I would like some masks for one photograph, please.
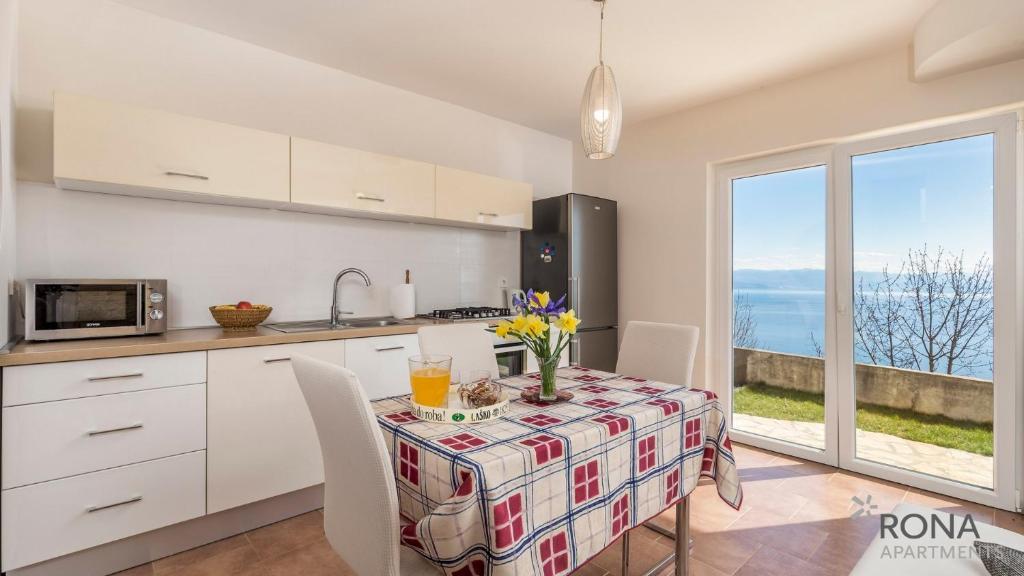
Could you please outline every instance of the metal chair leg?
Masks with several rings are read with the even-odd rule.
[[[690,509],[688,497],[680,500],[676,506],[676,561],[675,576],[687,576],[689,573],[689,547],[690,539],[689,516]]]

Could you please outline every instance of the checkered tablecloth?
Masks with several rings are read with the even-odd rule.
[[[408,396],[373,402],[394,466],[403,521],[402,543],[440,566],[451,576],[566,574],[602,551],[626,530],[656,516],[693,490],[701,475],[715,479],[720,497],[737,509],[742,502],[742,492],[722,409],[713,393],[582,368],[560,368],[558,387],[576,395],[571,401],[552,405],[533,404],[519,398],[520,389],[539,385],[539,373],[502,380],[513,402],[512,411],[503,418],[479,424],[441,424],[421,422],[412,415]]]

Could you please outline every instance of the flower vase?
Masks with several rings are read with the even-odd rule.
[[[538,357],[536,358],[541,374],[541,384],[539,396],[539,400],[545,402],[553,402],[558,400],[556,385],[556,372],[558,367],[559,357],[545,358]]]

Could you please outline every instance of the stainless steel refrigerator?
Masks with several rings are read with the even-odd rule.
[[[569,194],[535,201],[533,205],[533,229],[521,235],[521,258],[522,288],[549,291],[555,299],[566,293],[568,303],[582,320],[570,347],[570,361],[586,367],[611,371],[615,369],[618,350],[617,327],[617,206],[615,201],[579,194]]]

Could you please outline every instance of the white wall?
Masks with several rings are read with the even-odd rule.
[[[865,133],[1024,101],[1024,61],[1018,61],[919,84],[908,81],[908,54],[900,51],[624,128],[617,156],[607,161],[590,161],[575,151],[574,190],[616,199],[619,203],[620,325],[630,320],[661,320],[701,326],[702,346],[695,369],[695,383],[705,378],[705,367],[716,358],[704,356],[708,324],[709,214],[707,187],[710,164],[726,159]],[[721,383],[707,382],[714,389]]]
[[[17,68],[17,18],[18,6],[16,0],[0,0],[0,294],[5,295],[0,297],[0,346],[6,343],[9,337],[9,313],[8,306],[2,303],[6,301],[7,288],[14,276],[16,260],[15,231],[15,204],[14,135],[15,107],[14,99]]]
[[[133,9],[107,0],[32,0],[21,5],[18,92],[18,208],[18,277],[61,275],[152,275],[169,278],[178,304],[174,325],[210,324],[206,305],[246,298],[273,304],[277,319],[325,317],[334,273],[342,267],[363,265],[381,286],[400,281],[402,270],[412,268],[419,285],[419,309],[460,304],[497,304],[501,277],[518,285],[518,235],[238,208],[218,207],[57,191],[52,187],[52,93],[56,90],[74,92],[531,182],[538,197],[568,193],[572,177],[572,145],[568,140]],[[359,313],[380,313],[379,300]]]

